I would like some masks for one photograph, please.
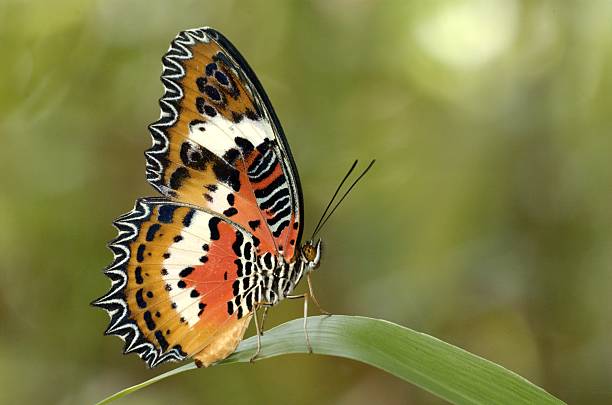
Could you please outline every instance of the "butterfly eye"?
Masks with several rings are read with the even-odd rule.
[[[314,248],[311,244],[305,244],[302,249],[304,257],[307,261],[311,262],[315,260],[316,256],[316,252]]]

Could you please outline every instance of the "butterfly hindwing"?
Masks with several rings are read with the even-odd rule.
[[[292,260],[301,235],[302,197],[297,171],[281,127],[261,85],[244,59],[228,40],[215,30],[205,28],[181,32],[175,39],[163,60],[162,80],[166,94],[160,99],[161,119],[150,126],[154,145],[147,152],[147,179],[162,193],[175,200],[196,205],[218,213],[241,225],[261,241],[258,251],[279,252],[288,260]]]
[[[114,283],[110,292],[93,303],[104,308],[111,314],[111,324],[106,333],[120,336],[126,341],[125,352],[135,351],[152,367],[166,360],[181,360],[187,357],[196,357],[206,365],[230,355],[241,339],[251,318],[254,304],[261,299],[261,290],[258,286],[255,262],[255,252],[258,240],[249,233],[222,217],[195,207],[162,199],[138,199],[133,211],[115,221],[120,234],[110,245],[116,255],[115,262],[105,271]]]

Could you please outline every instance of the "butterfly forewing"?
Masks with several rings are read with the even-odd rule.
[[[212,210],[241,225],[261,241],[259,251],[280,253],[288,260],[292,260],[301,234],[301,196],[298,176],[281,128],[273,110],[259,82],[238,51],[219,33],[211,29],[188,30],[177,36],[163,60],[164,69],[162,79],[167,91],[160,101],[162,112],[160,120],[150,126],[154,142],[147,154],[147,177],[156,188],[170,198]]]

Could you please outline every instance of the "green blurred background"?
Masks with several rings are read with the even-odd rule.
[[[611,215],[612,1],[443,0],[426,2],[368,0],[169,2],[101,0],[24,1],[4,0],[0,4],[0,178],[0,403],[86,404],[155,375],[134,355],[122,356],[120,339],[102,336],[108,316],[87,304],[108,289],[109,281],[100,273],[112,258],[104,244],[116,235],[110,221],[131,208],[136,197],[156,194],[144,179],[144,150],[151,144],[146,126],[159,116],[161,57],[178,30],[211,25],[229,37],[244,54],[264,84],[287,133],[303,182],[309,233],[337,183],[354,158],[378,159],[377,165],[322,232],[328,249],[315,283],[322,305],[334,312],[384,318],[430,334],[499,363],[573,404],[612,404],[612,260]],[[443,401],[384,373],[347,360],[297,354],[251,364],[199,370],[159,383],[120,402],[127,404],[309,403],[332,404],[439,404]],[[301,303],[287,301],[271,312],[270,326],[301,315]]]

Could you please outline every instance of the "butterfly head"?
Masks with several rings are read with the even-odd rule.
[[[320,238],[315,245],[313,241],[308,241],[303,245],[301,249],[301,253],[302,259],[306,265],[309,271],[315,270],[319,267],[323,246]]]

